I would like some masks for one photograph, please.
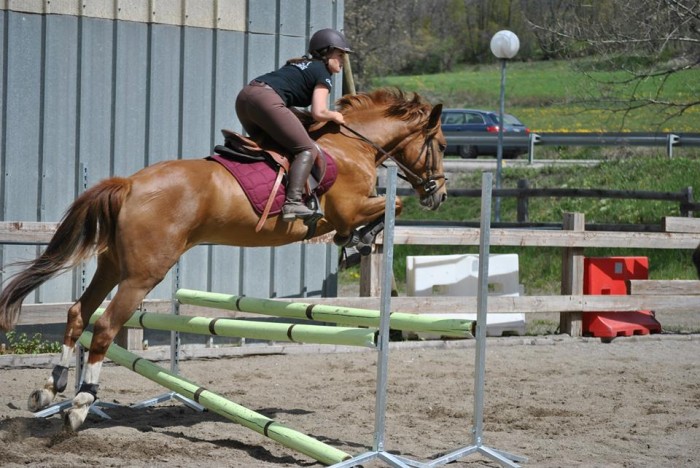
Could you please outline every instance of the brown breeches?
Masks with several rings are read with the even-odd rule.
[[[236,110],[239,120],[250,137],[258,141],[266,134],[290,152],[292,156],[304,151],[310,151],[315,160],[318,152],[315,142],[311,139],[303,125],[290,109],[286,107],[281,97],[268,85],[254,81],[242,89],[236,100]]]

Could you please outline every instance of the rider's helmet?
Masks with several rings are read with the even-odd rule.
[[[319,59],[323,58],[334,49],[338,49],[348,53],[352,52],[351,48],[343,34],[336,30],[328,28],[326,29],[322,29],[314,33],[309,42],[309,52],[312,57]]]

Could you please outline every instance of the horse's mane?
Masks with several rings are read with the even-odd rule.
[[[385,116],[407,121],[429,115],[430,109],[430,105],[425,101],[416,93],[406,93],[399,89],[395,88],[381,88],[369,93],[362,93],[354,95],[346,95],[340,98],[336,103],[336,108],[342,113],[347,116],[355,112],[370,110],[378,106],[386,108],[385,112]]]
[[[335,104],[337,110],[347,116],[357,112],[373,110],[378,107],[384,109],[384,116],[406,121],[424,118],[430,114],[431,105],[416,93],[406,93],[397,88],[381,88],[371,92],[352,95],[346,95],[337,100]],[[291,107],[291,109],[304,126],[315,138],[329,130],[329,126],[324,126],[319,130],[310,130],[316,123],[308,110]]]

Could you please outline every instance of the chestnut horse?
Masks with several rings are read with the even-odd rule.
[[[67,211],[45,251],[12,279],[0,295],[0,330],[10,330],[17,322],[23,300],[33,290],[55,275],[71,268],[97,254],[97,267],[93,278],[81,297],[69,308],[60,361],[42,388],[35,390],[29,397],[29,410],[34,411],[47,407],[57,394],[66,388],[69,366],[76,342],[88,324],[90,317],[114,287],[119,286],[102,316],[96,321],[83,381],[64,417],[65,428],[75,430],[84,422],[91,404],[95,401],[101,367],[106,352],[115,336],[145,297],[165,276],[185,251],[202,242],[239,246],[276,246],[303,240],[308,230],[303,222],[284,223],[279,216],[270,216],[256,233],[257,216],[237,182],[221,164],[207,159],[188,159],[162,162],[143,169],[127,178],[114,177],[101,181],[78,197]],[[440,127],[441,104],[433,107],[416,95],[409,95],[397,90],[380,90],[372,93],[342,97],[336,105],[344,115],[346,127],[328,124],[311,134],[335,159],[338,172],[336,183],[319,199],[325,217],[319,220],[314,236],[336,231],[334,241],[341,246],[356,237],[355,229],[383,216],[385,201],[373,195],[377,166],[387,158],[393,159],[420,197],[421,204],[428,209],[436,210],[447,196],[442,158],[446,143]],[[396,207],[399,212],[402,204],[397,197]]]

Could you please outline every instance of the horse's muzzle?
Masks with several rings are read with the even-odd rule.
[[[420,201],[420,205],[432,211],[437,210],[439,207],[445,200],[447,196],[445,192],[435,192],[423,197],[421,197]]]

